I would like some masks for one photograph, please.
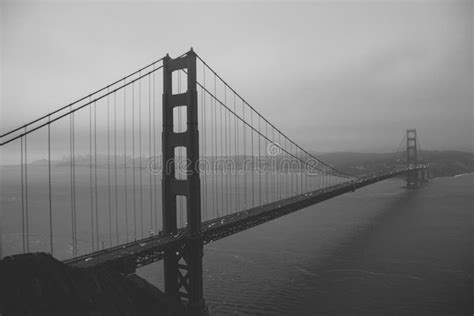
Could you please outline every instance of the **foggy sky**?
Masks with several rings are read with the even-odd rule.
[[[3,1],[1,5],[1,133],[66,104],[168,53],[173,57],[182,54],[192,46],[233,87],[261,113],[303,147],[319,152],[336,151],[395,151],[406,128],[417,128],[424,149],[473,150],[473,29],[473,1],[367,1],[284,3],[189,2],[177,4],[158,2],[65,1],[47,2]]]

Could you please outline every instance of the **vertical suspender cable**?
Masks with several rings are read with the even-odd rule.
[[[95,101],[93,105],[94,107],[94,159],[95,187],[95,208],[96,214],[95,212],[96,232],[96,249],[99,249],[99,234],[98,213],[98,187],[97,183],[98,179],[97,174],[97,106]]]
[[[213,174],[212,178],[213,182],[213,192],[212,196],[213,204],[213,217],[216,218],[217,209],[216,204],[217,179],[216,174],[216,134],[216,102],[214,97],[212,101],[211,106],[213,118],[213,121],[211,126],[212,128],[212,136],[213,160],[212,158],[213,164]],[[214,74],[214,96],[216,95],[216,77]],[[213,102],[213,107],[212,105]]]
[[[262,204],[262,177],[260,168],[261,160],[261,137],[262,136],[258,135],[258,144],[259,148],[258,153],[258,162],[259,180],[259,206],[263,205]],[[261,130],[261,121],[260,116],[256,116],[258,117],[258,131],[260,134]]]
[[[156,76],[155,68],[155,64],[153,64],[153,160],[156,161],[156,91],[155,86],[156,88],[155,74]],[[157,178],[156,167],[153,173],[154,177],[153,176],[154,181],[153,186],[154,184],[154,196],[155,216],[155,230],[156,234],[159,230],[158,223],[158,213],[157,192]]]
[[[247,200],[247,178],[246,176],[247,170],[245,170],[246,166],[245,167],[247,157],[246,156],[246,137],[247,125],[243,123],[242,135],[243,133],[243,161],[244,165],[242,165],[243,179],[244,199],[244,208],[247,208],[248,201]],[[242,113],[243,119],[245,122],[245,108],[243,100],[242,102]]]
[[[210,168],[209,176],[210,184],[210,201],[212,204],[212,211],[210,211],[209,217],[214,218],[215,212],[214,188],[214,173],[215,175],[214,168],[214,129],[214,107],[212,95],[210,95],[209,102],[210,113],[209,122],[210,144],[210,158],[209,156]]]
[[[223,110],[224,130],[224,148],[227,172],[225,178],[225,194],[226,198],[224,203],[225,203],[226,214],[232,213],[232,195],[234,192],[232,189],[232,178],[233,174],[238,174],[239,170],[239,159],[232,156],[232,143],[231,139],[232,135],[231,128],[231,113],[227,104],[227,96],[229,93],[227,87],[224,82],[225,96],[225,100],[224,104],[226,105]]]
[[[215,75],[214,77],[214,143],[215,141],[214,148],[214,183],[215,189],[214,191],[216,204],[215,215],[216,218],[220,216],[218,200],[219,195],[218,190],[218,177],[217,172],[218,174],[217,163],[218,148],[217,129],[217,80]]]
[[[308,164],[309,159],[307,155],[305,154],[304,176],[305,187],[305,191],[308,192],[310,191],[310,175],[314,175],[314,170],[313,166]]]
[[[71,114],[72,118],[72,175],[73,193],[73,197],[72,201],[73,205],[73,253],[74,257],[76,257],[78,252],[77,245],[77,227],[76,206],[76,197],[75,182],[76,184],[75,177],[75,114],[74,112]]]
[[[289,153],[288,153],[290,161],[289,168],[289,174],[288,172],[289,180],[289,184],[288,197],[292,197],[294,195],[293,178],[293,166],[294,158],[292,155],[292,143],[290,142],[288,146],[289,148]]]
[[[225,163],[223,157],[223,145],[224,141],[223,136],[223,129],[222,110],[223,106],[220,106],[220,123],[219,121],[220,129],[220,161],[221,161],[220,165],[221,171],[220,169],[221,175],[221,183],[220,187],[221,195],[221,206],[220,211],[221,209],[221,215],[224,215],[224,211],[223,213],[224,207],[224,171]],[[225,90],[225,85],[224,87],[224,92]]]
[[[69,134],[70,138],[70,185],[71,208],[71,235],[72,253],[73,258],[74,256],[74,216],[73,195],[73,166],[72,137],[72,119],[73,117],[71,113],[70,118],[70,130]]]
[[[139,174],[140,196],[140,202],[141,232],[141,236],[143,239],[144,233],[143,212],[143,192],[142,173],[142,138],[141,119],[142,113],[141,96],[142,92],[141,85],[141,80],[139,80]],[[139,75],[141,76],[141,72]]]
[[[276,162],[277,156],[279,153],[279,149],[274,151],[276,153],[272,158],[272,175],[273,173],[272,184],[273,188],[272,193],[272,201],[276,201],[277,200],[276,193],[277,186],[276,185],[277,181],[276,180]],[[272,128],[272,145],[276,147],[275,140],[275,131],[273,127]]]
[[[233,207],[233,198],[236,193],[237,188],[232,188],[233,177],[236,177],[238,172],[237,168],[238,158],[236,153],[232,154],[232,149],[233,145],[232,140],[232,131],[230,130],[231,126],[230,112],[227,106],[227,88],[224,83],[224,93],[225,91],[224,104],[226,105],[223,110],[223,118],[220,123],[224,125],[224,134],[220,136],[222,137],[224,143],[222,149],[225,157],[224,161],[226,162],[223,166],[223,170],[226,172],[225,177],[223,180],[222,189],[221,187],[222,192],[226,198],[222,202],[223,208],[226,212],[221,216],[232,213]]]
[[[255,186],[254,175],[256,171],[255,165],[254,148],[254,143],[253,139],[254,129],[252,128],[250,132],[251,132],[251,146],[252,172],[251,176],[252,174],[252,207],[255,207]],[[253,111],[251,108],[250,112],[251,116],[251,125],[253,128]]]
[[[206,220],[208,219],[207,210],[207,173],[207,166],[208,168],[206,153],[207,132],[206,119],[206,92],[201,87],[202,103],[201,107],[203,112],[202,116],[203,136],[203,151],[202,156],[204,159],[204,175],[203,180],[204,210],[204,219]],[[206,86],[206,69],[203,63],[203,82],[205,88]]]
[[[268,123],[265,123],[265,142],[267,145],[265,149],[265,155],[266,159],[265,163],[266,181],[265,190],[266,188],[266,198],[265,196],[266,203],[269,203],[270,202],[269,195],[269,180],[268,175],[269,177],[268,162],[269,162],[268,143],[267,139],[268,137]]]
[[[119,242],[119,236],[118,215],[118,189],[117,168],[117,126],[116,128],[117,122],[117,111],[116,96],[116,92],[114,92],[114,172],[115,178],[114,176],[115,182],[115,219],[116,239],[116,243],[118,246]]]
[[[90,189],[90,209],[91,237],[91,247],[93,253],[94,251],[94,246],[95,242],[94,233],[94,209],[93,182],[92,159],[92,106],[89,106],[89,167]],[[89,102],[91,101],[91,97],[89,97]]]
[[[230,129],[231,127],[231,115],[230,111],[227,111],[226,114],[227,132],[226,147],[228,156],[231,157],[232,155],[232,133]],[[227,185],[229,194],[229,198],[227,200],[227,205],[228,213],[232,213],[232,206],[233,202],[232,195],[233,192],[232,187],[232,177],[237,171],[237,169],[234,162],[234,164],[232,167],[232,172],[227,178]]]
[[[280,153],[278,168],[278,189],[279,199],[282,199],[282,172],[283,152]],[[281,140],[281,134],[282,133],[278,132],[278,139],[279,147],[281,148],[282,145]]]
[[[111,221],[112,214],[111,191],[111,187],[110,164],[110,102],[109,89],[107,89],[107,168],[108,190],[108,209],[109,231],[109,246],[112,247],[112,219]]]
[[[123,112],[124,110],[123,117],[123,126],[124,130],[123,132],[124,138],[123,143],[124,141],[124,198],[125,220],[125,224],[126,240],[128,243],[129,239],[129,233],[128,210],[128,201],[127,178],[127,149],[126,144],[127,146],[126,138],[127,140],[126,119],[126,109],[127,111],[126,102],[126,89],[125,85],[126,83],[126,79],[124,79],[124,86],[123,91],[124,89],[123,98],[124,96]]]
[[[20,152],[21,152],[21,199],[22,209],[22,243],[23,253],[27,252],[26,251],[26,246],[25,225],[25,213],[24,192],[24,151],[24,146],[23,135],[20,139],[20,144],[21,148]]]
[[[147,159],[152,159],[152,118],[151,99],[152,95],[151,90],[151,75],[148,75],[148,85],[149,113],[148,112],[149,118],[149,158]],[[149,182],[150,190],[149,188],[150,196],[150,233],[154,232],[153,231],[153,193],[152,178],[152,174],[151,170],[148,170],[149,176]]]
[[[293,186],[291,188],[293,192],[293,195],[295,195],[298,190],[298,182],[297,173],[295,169],[294,171],[295,166],[293,165],[298,162],[296,153],[296,146],[293,145],[293,142],[290,146],[290,148],[295,148],[295,152],[293,155],[293,150],[291,150],[291,155],[292,153],[293,158],[291,159],[294,163],[291,164],[291,179],[292,183],[294,182]]]
[[[300,157],[301,155],[300,162],[300,194],[302,194],[304,193],[303,184],[303,174],[304,176],[303,169],[304,165],[303,164],[304,162],[303,153],[300,149]]]
[[[28,200],[28,169],[27,164],[28,166],[27,153],[27,136],[26,133],[24,139],[25,149],[25,171],[24,169],[25,175],[25,215],[26,235],[26,252],[29,252],[29,221]],[[25,128],[25,134],[26,132],[26,126]]]
[[[50,252],[52,256],[53,254],[53,237],[52,216],[52,193],[51,172],[51,137],[50,124],[48,124],[48,186],[49,208],[49,215],[50,237]],[[48,122],[50,122],[50,118],[48,115]]]
[[[278,147],[279,149],[278,154],[275,161],[276,167],[276,179],[277,183],[276,188],[276,196],[279,200],[280,199],[282,198],[281,191],[282,186],[281,182],[282,170],[282,165],[283,153],[281,141],[281,135],[279,131],[277,130],[276,132],[275,141],[278,142]]]
[[[298,165],[297,165],[299,161],[298,156],[298,149],[296,145],[295,148],[295,163],[296,163],[294,172],[295,184],[295,189],[294,194],[298,194],[299,191],[298,186],[299,185],[298,172],[299,172]]]
[[[225,187],[226,197],[226,201],[225,214],[229,214],[229,202],[230,192],[228,179],[230,175],[234,172],[235,168],[234,169],[235,163],[235,159],[232,159],[233,162],[229,167],[228,173],[226,173],[225,180],[225,185],[223,185],[223,190]],[[221,118],[221,124],[224,124],[224,147],[226,166],[229,159],[228,146],[228,112],[226,108],[224,111],[224,123],[223,123]],[[227,104],[227,88],[225,84],[224,85],[224,104]]]
[[[222,208],[224,211],[222,215],[226,215],[230,213],[230,200],[231,192],[229,184],[229,177],[234,173],[235,169],[235,159],[232,159],[229,154],[229,144],[228,139],[229,133],[228,128],[228,113],[227,108],[224,108],[222,113],[221,124],[223,134],[221,134],[222,142],[222,151],[221,156],[223,156],[225,162],[222,166],[222,170],[223,174],[221,189],[223,194],[226,198],[222,200]],[[224,83],[224,104],[227,104],[227,88]],[[227,163],[232,162],[231,165]]]
[[[234,120],[235,124],[234,125],[235,129],[234,133],[235,137],[235,158],[237,161],[239,153],[239,151],[238,153],[239,147],[239,143],[238,145],[239,137],[239,132],[237,116],[236,107],[236,96],[234,92]],[[238,172],[235,172],[236,190],[236,211],[239,211],[240,207],[239,202],[240,197],[239,188],[239,183]]]
[[[133,81],[132,86],[132,168],[133,190],[133,205],[134,227],[134,240],[138,239],[137,238],[136,212],[136,186],[135,165],[135,134],[134,136],[135,128],[135,91],[134,87],[135,83]]]
[[[288,182],[289,184],[288,177],[288,159],[286,159],[285,164],[284,182],[284,196],[287,197],[288,197]],[[287,141],[286,137],[284,137],[285,145],[284,144],[285,152],[285,156],[288,157],[287,150]]]

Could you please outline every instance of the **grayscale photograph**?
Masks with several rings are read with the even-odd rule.
[[[0,316],[231,315],[455,315],[474,316],[474,25],[474,0],[241,0],[0,0]]]

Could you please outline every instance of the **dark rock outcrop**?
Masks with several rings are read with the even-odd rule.
[[[178,315],[182,313],[176,305],[166,299],[162,293],[144,280],[136,276],[131,277],[125,276],[114,270],[102,268],[94,268],[82,269],[69,267],[46,253],[35,253],[8,257],[0,261],[0,314],[5,316],[14,315]]]

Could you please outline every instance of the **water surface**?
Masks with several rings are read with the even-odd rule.
[[[344,314],[375,315],[471,315],[474,311],[473,303],[474,263],[473,223],[474,215],[474,175],[465,175],[460,177],[435,179],[418,190],[405,190],[399,180],[388,180],[333,199],[210,244],[205,247],[204,266],[205,298],[212,314],[293,315],[340,315]],[[154,283],[162,287],[162,271],[159,263],[143,268],[138,272]]]

